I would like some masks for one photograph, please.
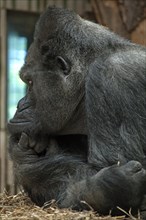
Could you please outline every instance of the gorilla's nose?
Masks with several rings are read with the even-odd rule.
[[[19,101],[17,105],[17,111],[20,112],[28,108],[29,106],[30,108],[30,103],[26,95],[25,97],[24,97],[20,100]]]

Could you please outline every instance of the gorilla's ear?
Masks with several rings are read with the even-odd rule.
[[[69,62],[66,61],[63,57],[59,56],[58,57],[57,55],[56,60],[59,66],[63,71],[65,75],[68,75],[70,71],[70,66]]]

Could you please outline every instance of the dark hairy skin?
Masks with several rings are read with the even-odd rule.
[[[15,117],[7,124],[10,133],[9,152],[14,164],[15,174],[18,182],[24,189],[35,203],[41,206],[46,202],[55,199],[59,207],[70,207],[77,210],[87,209],[91,206],[100,213],[105,214],[111,210],[116,211],[117,205],[126,210],[131,208],[136,211],[141,206],[146,190],[146,97],[146,48],[132,43],[116,35],[100,25],[84,20],[73,12],[65,9],[53,8],[48,8],[41,16],[36,26],[33,42],[28,52],[25,63],[20,72],[20,77],[28,86],[28,91],[25,97],[19,101]]]

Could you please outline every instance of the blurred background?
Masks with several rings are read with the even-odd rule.
[[[78,14],[84,18],[101,24],[109,28],[122,36],[127,38],[132,41],[146,46],[146,0],[0,0],[0,192],[7,191],[11,193],[16,193],[17,188],[13,174],[11,161],[9,160],[7,152],[8,137],[7,130],[7,122],[15,113],[18,100],[24,96],[26,89],[25,84],[20,80],[18,75],[20,67],[23,65],[24,59],[28,48],[32,41],[35,24],[41,12],[50,5],[67,8],[75,10]]]

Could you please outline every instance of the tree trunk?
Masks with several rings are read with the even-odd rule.
[[[109,28],[120,35],[129,39],[136,43],[146,45],[146,0],[90,0],[95,17],[97,22]]]

